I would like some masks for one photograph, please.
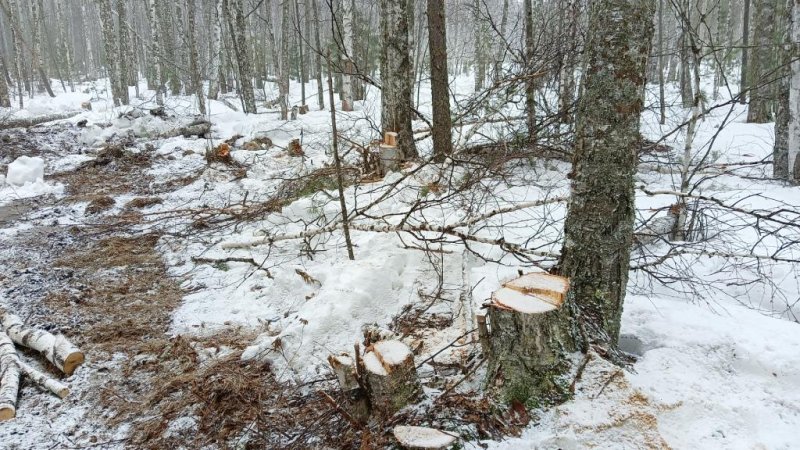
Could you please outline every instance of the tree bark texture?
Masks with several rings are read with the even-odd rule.
[[[445,0],[428,0],[427,8],[428,24],[428,33],[430,53],[433,124],[432,130],[434,159],[441,162],[448,156],[452,154],[452,120],[450,114],[450,102],[448,72],[448,59],[446,41]]]
[[[410,33],[406,1],[412,0],[381,0],[380,20],[382,39],[380,63],[381,67],[382,129],[383,133],[390,131],[398,133],[398,145],[404,158],[413,158],[417,156],[417,152],[412,130],[412,98],[414,81],[412,71],[409,37]]]
[[[578,105],[576,147],[573,163],[571,194],[565,225],[565,240],[562,252],[561,271],[570,281],[570,290],[574,298],[585,344],[591,342],[614,346],[618,342],[621,315],[627,282],[635,212],[634,177],[638,160],[639,122],[642,109],[646,67],[653,30],[652,20],[656,9],[655,0],[599,0],[591,3],[585,56],[587,67],[584,90]]]

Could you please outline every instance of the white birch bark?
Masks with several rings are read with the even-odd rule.
[[[216,0],[214,4],[214,12],[212,16],[213,24],[213,30],[209,70],[209,82],[208,97],[212,99],[217,99],[219,94],[219,88],[220,56],[222,48],[222,28],[221,24],[222,18],[222,6],[223,0]]]
[[[161,57],[162,57],[159,37],[157,17],[157,9],[156,0],[149,0],[148,11],[151,34],[152,61],[156,74],[156,101],[158,106],[163,106],[164,102],[163,96],[164,84]]]
[[[797,157],[800,155],[800,60],[798,60],[797,43],[800,42],[800,0],[793,0],[791,18],[792,22],[791,27],[791,34],[794,47],[791,52],[792,56],[790,88],[789,97],[789,128],[788,147],[789,179],[794,181],[795,183],[800,182],[800,158]]]
[[[279,83],[279,88],[281,115],[281,120],[288,120],[289,116],[289,90],[290,86],[289,47],[289,40],[291,23],[288,0],[282,2],[281,10],[282,12],[281,35],[279,70],[280,78]]]
[[[351,0],[344,0],[342,3],[342,14],[343,18],[342,23],[342,41],[344,48],[344,53],[342,56],[342,63],[344,67],[344,74],[342,78],[343,101],[341,106],[342,111],[353,111],[353,74],[354,70],[353,57],[353,28],[354,24],[352,3]]]
[[[0,307],[0,321],[4,330],[14,343],[36,350],[60,370],[70,376],[78,366],[84,362],[85,358],[84,354],[63,335],[55,335],[42,330],[26,327],[19,317],[10,313],[4,309]]]
[[[32,367],[26,363],[18,359],[18,366],[24,376],[30,379],[49,392],[63,399],[69,394],[69,388],[63,383],[48,376],[44,373]]]
[[[13,343],[6,334],[0,332],[0,421],[9,420],[15,418],[20,375],[17,354]]]

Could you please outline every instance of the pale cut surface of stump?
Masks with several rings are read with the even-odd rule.
[[[432,450],[447,449],[457,441],[457,436],[431,428],[414,426],[396,426],[393,431],[394,436],[403,448],[411,450]]]

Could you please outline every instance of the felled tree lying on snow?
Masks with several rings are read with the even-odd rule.
[[[20,378],[25,375],[42,388],[62,398],[68,396],[69,390],[66,385],[29,365],[20,358],[14,344],[27,347],[40,353],[51,363],[66,375],[71,375],[79,365],[85,361],[85,355],[63,335],[55,335],[43,330],[27,327],[19,317],[8,312],[4,307],[0,306],[0,358],[0,421],[12,419],[16,417],[16,407]]]

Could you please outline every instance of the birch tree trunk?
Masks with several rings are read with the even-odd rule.
[[[354,29],[353,7],[352,0],[342,0],[342,28],[341,32],[342,36],[343,53],[341,62],[343,66],[342,91],[343,94],[341,111],[352,111],[354,99],[353,90],[354,62],[353,27]]]
[[[288,120],[289,116],[289,105],[290,73],[289,48],[290,31],[291,21],[288,0],[282,2],[281,9],[281,36],[279,70],[280,77],[279,82],[279,88],[281,115],[281,120]]]
[[[156,92],[156,102],[159,107],[164,105],[163,93],[164,89],[164,78],[161,59],[162,58],[158,22],[157,13],[157,0],[149,0],[148,6],[148,10],[151,34],[150,33],[151,40],[150,44],[152,48],[151,55],[151,62],[155,70]]]
[[[11,26],[12,36],[12,41],[14,49],[14,70],[16,78],[17,90],[20,110],[24,107],[24,96],[23,87],[25,86],[23,78],[23,60],[22,53],[23,42],[20,30],[17,24],[19,23],[18,17],[18,8],[15,0],[9,0],[8,3],[9,4],[8,19]]]
[[[16,414],[16,408],[20,377],[20,370],[18,362],[18,358],[14,344],[5,333],[0,332],[0,422],[15,418]]]
[[[407,0],[398,1],[394,0],[381,0],[381,10],[380,17],[382,40],[380,63],[381,67],[382,129],[383,133],[395,131],[398,135],[398,147],[403,157],[409,159],[418,156],[413,137],[412,120],[413,69],[411,60],[409,40],[409,24],[407,12]]]
[[[787,157],[788,169],[788,178],[795,183],[800,183],[800,61],[796,43],[800,41],[800,0],[790,0],[792,5],[791,20],[791,40],[794,44],[791,50],[791,75],[789,91],[789,109],[788,144],[788,153]]]
[[[112,15],[110,0],[98,0],[98,5],[103,35],[103,41],[106,58],[106,65],[109,77],[109,81],[113,102],[117,107],[123,104],[120,88],[119,75],[118,71],[119,67],[117,60],[118,59],[116,42],[117,42]]]
[[[214,10],[211,18],[213,22],[212,27],[212,36],[211,51],[209,57],[209,82],[208,97],[211,99],[217,99],[219,94],[220,65],[220,55],[222,51],[222,8],[223,0],[215,0],[214,5]]]
[[[482,17],[481,8],[483,0],[474,0],[472,7],[473,9],[473,29],[475,33],[474,44],[474,61],[475,81],[474,90],[477,92],[484,88],[486,76],[486,44],[488,31],[486,27],[486,20]]]
[[[433,123],[432,131],[434,159],[438,162],[442,161],[448,156],[452,154],[452,120],[450,114],[450,102],[448,72],[448,61],[446,35],[445,7],[444,0],[428,0],[427,8],[430,55]]]
[[[49,78],[45,70],[41,40],[44,19],[43,14],[43,5],[42,0],[30,0],[32,20],[33,25],[31,31],[33,44],[31,49],[33,62],[36,65],[35,69],[40,79],[42,86],[46,91],[50,97],[56,97],[52,89]]]
[[[116,64],[118,77],[117,82],[121,102],[126,105],[130,103],[129,92],[129,73],[130,67],[134,62],[130,51],[132,47],[130,38],[129,37],[126,4],[126,0],[117,0],[118,36],[117,54],[114,61],[109,61],[109,64]]]
[[[304,56],[305,36],[303,35],[302,18],[300,14],[299,0],[294,0],[295,19],[297,28],[298,40],[300,83],[301,91],[301,108],[306,105],[306,93],[305,89],[306,75],[306,66]]]
[[[565,235],[561,264],[562,274],[570,279],[570,290],[575,299],[577,319],[581,324],[584,344],[593,343],[615,347],[619,338],[620,321],[627,283],[635,212],[634,176],[636,172],[640,114],[643,108],[643,91],[647,61],[653,32],[652,22],[656,8],[656,0],[598,0],[591,3],[585,56],[587,68],[583,92],[578,104],[576,147],[573,163],[571,195],[565,225]]]
[[[534,24],[532,0],[523,0],[524,6],[525,40],[525,59],[527,79],[525,84],[526,100],[526,121],[530,144],[535,145],[537,140],[536,136],[537,132],[536,117],[536,100],[537,86],[534,74],[533,66],[534,54]]]
[[[314,29],[314,37],[316,49],[315,50],[315,69],[317,80],[317,96],[318,106],[320,110],[325,110],[324,95],[324,90],[322,68],[322,49],[319,30],[321,25],[319,19],[319,14],[317,0],[311,0],[311,7],[313,11]]]
[[[242,101],[242,105],[245,113],[256,113],[257,111],[253,87],[251,66],[246,39],[246,27],[243,9],[242,0],[225,0],[227,8],[223,8],[228,19],[227,21],[233,43],[239,75],[239,88]],[[233,17],[231,17],[231,7],[233,10]]]
[[[67,38],[71,33],[68,32],[69,28],[68,22],[64,13],[64,0],[56,0],[56,16],[61,25],[59,28],[59,36],[60,46],[64,59],[65,69],[71,92],[75,92],[74,81],[74,67],[72,46]]]

